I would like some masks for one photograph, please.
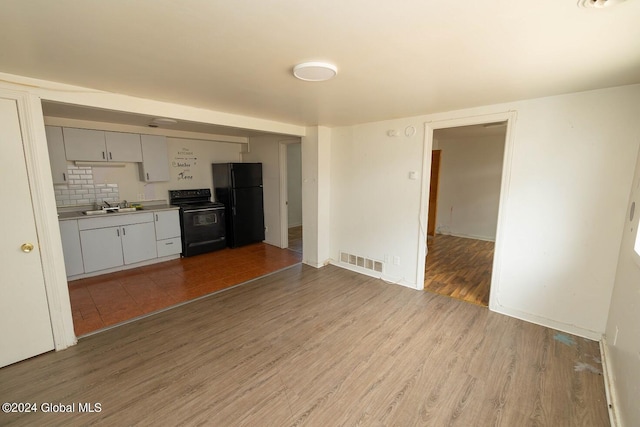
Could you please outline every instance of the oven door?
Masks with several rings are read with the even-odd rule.
[[[224,208],[207,208],[195,209],[191,208],[182,210],[183,242],[183,255],[188,256],[203,253],[226,247],[225,234],[225,227]]]

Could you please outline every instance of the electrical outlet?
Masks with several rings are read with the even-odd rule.
[[[398,256],[394,256],[393,260],[393,264],[399,266],[400,264],[400,257]]]

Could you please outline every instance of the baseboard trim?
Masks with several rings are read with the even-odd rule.
[[[448,236],[464,238],[478,240],[493,242],[495,242],[495,236],[493,237],[481,236],[475,235],[463,234],[452,232],[436,232],[436,235],[448,235]]]
[[[619,412],[619,407],[617,395],[614,385],[614,379],[610,362],[610,355],[606,341],[606,337],[604,335],[599,343],[601,352],[603,373],[606,396],[610,421],[612,427],[622,427],[622,424],[618,416]]]

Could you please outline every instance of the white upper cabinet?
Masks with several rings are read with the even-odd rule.
[[[139,134],[116,132],[108,132],[97,130],[70,128],[63,128],[64,144],[67,160],[78,161],[90,161],[105,162],[109,161],[120,162],[142,162],[142,153]]]
[[[71,128],[63,128],[64,143],[67,160],[90,161],[107,161],[107,154],[105,142],[105,131]]]
[[[61,127],[49,126],[45,126],[47,142],[53,182],[55,184],[66,184],[68,179],[67,174],[67,161],[65,155],[65,150],[62,129]]]
[[[131,162],[142,162],[142,152],[139,134],[116,132],[107,132],[105,134],[105,138],[108,161]]]
[[[142,157],[142,163],[140,169],[140,179],[145,182],[170,181],[167,139],[165,136],[147,135],[141,135]]]

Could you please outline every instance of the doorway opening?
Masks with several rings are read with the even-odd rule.
[[[280,141],[281,179],[281,212],[282,248],[287,248],[302,255],[303,242],[302,237],[302,162],[301,142],[300,139]]]
[[[489,304],[498,221],[505,153],[507,120],[488,123],[434,129],[431,160],[431,176],[429,190],[429,203],[427,223],[427,253],[425,262],[424,289],[436,293],[484,306]]]

